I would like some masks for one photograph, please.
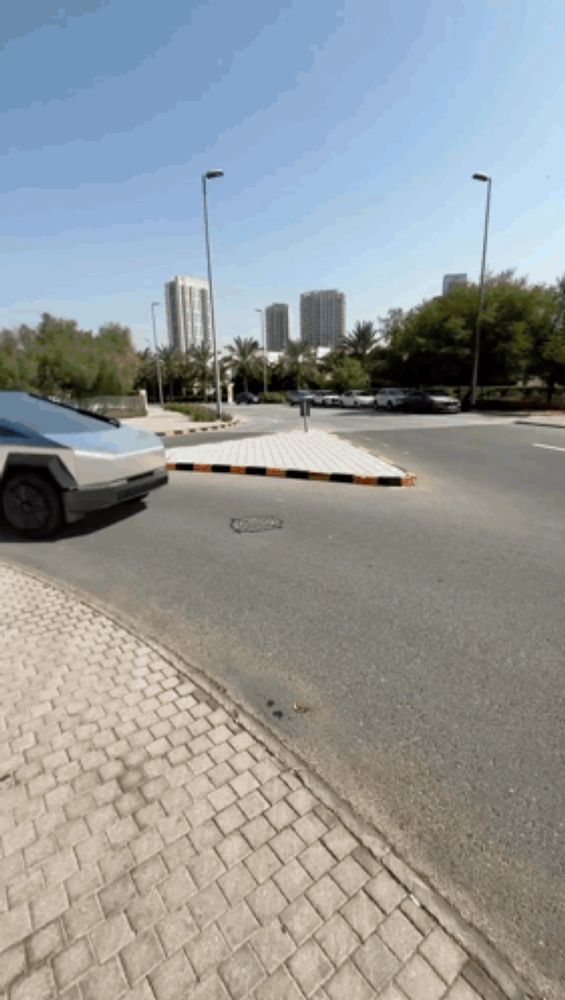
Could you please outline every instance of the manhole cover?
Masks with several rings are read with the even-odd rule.
[[[259,516],[237,518],[231,518],[230,525],[233,530],[238,533],[256,533],[283,528],[283,520],[279,517],[267,515]]]

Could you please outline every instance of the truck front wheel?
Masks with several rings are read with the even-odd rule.
[[[13,529],[22,534],[32,538],[48,537],[58,531],[63,522],[63,512],[60,492],[48,478],[32,471],[23,470],[11,474],[3,484],[1,496],[1,509],[6,520]]]

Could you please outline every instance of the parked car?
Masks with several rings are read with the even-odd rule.
[[[150,491],[167,483],[165,448],[157,435],[121,425],[120,421],[27,392],[0,392],[0,512],[11,527],[25,535],[38,538],[52,535],[65,523],[76,521],[89,511],[103,509],[128,501],[144,498]]]
[[[405,395],[411,391],[409,388],[385,388],[380,390],[376,393],[375,402],[375,408],[378,409],[382,408],[390,410],[396,409],[400,406]]]
[[[461,410],[461,402],[455,397],[443,390],[437,390],[433,389],[428,391],[413,390],[405,394],[402,400],[399,408],[408,412],[428,412],[459,413]]]
[[[348,390],[340,395],[340,405],[344,407],[369,407],[374,405],[375,397],[368,390]]]
[[[304,399],[309,399],[312,403],[315,390],[305,389],[297,389],[289,392],[287,395],[288,400],[291,406],[297,405]]]
[[[340,406],[341,398],[339,394],[334,392],[328,391],[324,396],[321,404],[325,407],[331,407]]]
[[[330,390],[314,390],[312,396],[312,405],[317,406],[323,406],[326,398],[332,394]]]
[[[236,395],[235,399],[236,405],[243,405],[260,404],[260,398],[259,396],[248,391],[243,391]]]

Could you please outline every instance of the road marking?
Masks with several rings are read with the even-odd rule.
[[[561,452],[565,452],[565,447],[551,445],[539,443],[533,443],[532,447],[545,448],[543,449],[553,450]]]

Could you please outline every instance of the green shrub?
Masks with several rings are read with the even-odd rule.
[[[260,394],[261,403],[274,404],[286,403],[286,394],[282,392],[272,391],[264,392]]]
[[[196,422],[214,422],[217,418],[215,410],[200,404],[166,403],[164,408],[169,411],[179,412],[189,417]],[[222,421],[228,422],[232,420],[232,415],[224,412],[222,415]]]

